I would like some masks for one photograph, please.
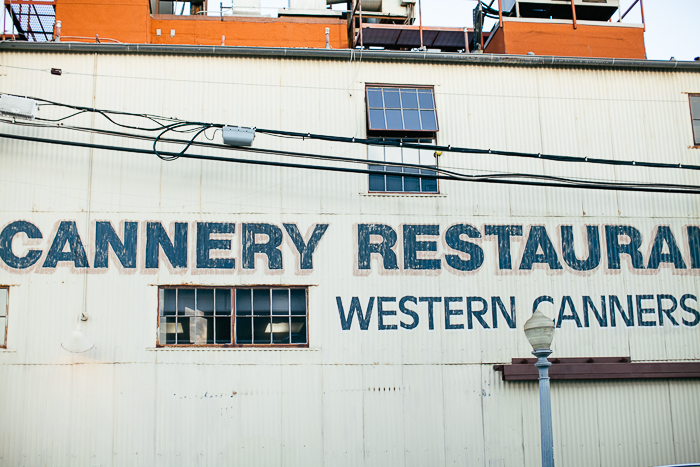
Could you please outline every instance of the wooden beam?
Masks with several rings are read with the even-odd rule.
[[[549,370],[550,379],[557,380],[645,379],[692,378],[700,378],[700,362],[649,362],[631,363],[628,357],[605,358],[549,359],[552,364]],[[538,377],[538,372],[534,365],[535,359],[514,359],[510,365],[494,365],[494,370],[503,372],[503,381],[536,381]]]

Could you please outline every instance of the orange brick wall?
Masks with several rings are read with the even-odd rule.
[[[642,59],[646,58],[643,30],[641,27],[629,27],[609,25],[605,23],[599,26],[579,24],[576,30],[572,24],[567,24],[511,21],[506,20],[486,49],[486,53],[524,55],[532,51],[537,55],[543,55],[585,57]]]
[[[95,35],[106,41],[110,39],[125,43],[141,43],[207,45],[221,45],[221,36],[225,36],[225,46],[292,47],[325,48],[325,27],[330,28],[330,43],[332,48],[348,48],[346,21],[334,18],[296,18],[224,17],[223,21],[216,17],[196,17],[165,15],[151,15],[148,0],[56,0],[56,19],[62,22],[61,36],[63,41],[94,41]],[[160,37],[156,33],[158,29],[162,30]],[[176,32],[171,38],[171,30]]]

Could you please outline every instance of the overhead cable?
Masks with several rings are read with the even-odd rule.
[[[256,132],[273,136],[306,139],[313,139],[326,141],[369,145],[374,146],[389,146],[467,154],[494,155],[561,162],[566,162],[596,164],[618,166],[689,170],[700,171],[700,165],[640,161],[618,160],[577,156],[569,156],[488,149],[484,149],[420,144],[388,139],[374,139],[347,137],[256,128]],[[53,120],[36,118],[48,122],[59,122],[85,112],[95,112],[103,116],[115,125],[129,129],[148,131],[162,131],[167,128],[175,132],[188,132],[197,131],[205,126],[209,128],[224,128],[224,124],[190,121],[147,114],[142,114],[119,111],[112,111],[59,103],[38,98],[31,98],[48,105],[64,107],[79,111],[69,116]],[[108,115],[119,115],[146,118],[160,126],[153,128],[137,127],[118,123]],[[188,130],[181,130],[182,124],[187,124]]]
[[[589,183],[577,182],[566,183],[550,181],[536,181],[513,179],[503,179],[502,176],[484,175],[475,176],[471,175],[463,175],[459,177],[453,175],[429,174],[412,175],[402,174],[406,177],[485,183],[560,188],[575,188],[599,190],[625,191],[655,193],[700,194],[700,187],[680,185],[653,185],[614,183],[604,183],[593,182]],[[283,162],[245,159],[170,152],[160,151],[161,156],[201,160],[292,168],[363,174],[377,174],[377,172],[369,169],[360,169],[345,167],[313,165]],[[142,154],[153,154],[152,150],[61,140],[0,133],[0,138],[77,147]],[[507,174],[513,178],[519,174]]]

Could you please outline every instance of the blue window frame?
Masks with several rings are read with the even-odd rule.
[[[438,132],[438,125],[435,107],[433,87],[385,86],[366,86],[366,94],[368,125],[368,131],[395,132]]]

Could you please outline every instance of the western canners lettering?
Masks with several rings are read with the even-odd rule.
[[[522,314],[524,321],[539,306],[548,303],[555,317],[556,327],[588,328],[645,327],[665,326],[676,327],[697,327],[700,323],[697,295],[644,294],[623,296],[611,295],[574,297],[565,295],[557,299],[543,294],[528,305],[515,297],[447,296],[405,297],[385,296],[362,298],[355,296],[348,299],[336,297],[341,329],[345,331],[355,330],[366,331],[373,329],[380,331],[411,330],[421,327],[430,331],[438,329],[451,330],[491,330],[501,328],[516,329],[518,311]]]
[[[664,268],[695,274],[700,270],[700,227],[658,225],[646,236],[635,226],[618,224],[548,227],[544,225],[486,224],[480,227],[465,223],[442,226],[438,224],[402,224],[399,229],[387,224],[361,223],[349,228],[356,229],[356,244],[342,251],[354,252],[355,273],[361,275],[374,271],[425,271],[461,274],[479,271],[486,263],[497,273],[527,273],[538,269],[558,272],[585,273],[601,269],[614,273],[622,269],[651,272]],[[176,271],[199,270],[252,270],[260,268],[279,272],[292,265],[294,271],[305,273],[314,270],[314,259],[320,254],[338,254],[334,252],[319,253],[319,245],[329,229],[329,224],[319,223],[305,226],[305,233],[294,223],[173,222],[166,225],[158,221],[123,221],[116,225],[108,221],[95,221],[90,226],[92,235],[86,236],[74,220],[60,220],[47,237],[37,225],[23,219],[5,224],[0,233],[0,258],[8,270],[71,268],[105,270],[114,265],[122,270],[139,269],[146,271],[155,270],[165,265]],[[295,265],[284,264],[284,248],[296,256]],[[86,246],[84,238],[94,239]]]

